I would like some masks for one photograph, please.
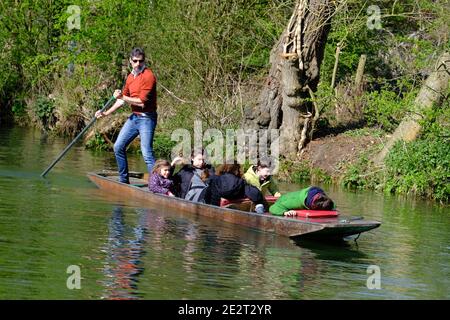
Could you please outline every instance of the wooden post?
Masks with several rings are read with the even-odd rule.
[[[356,89],[360,89],[363,83],[363,80],[365,65],[367,57],[367,56],[363,54],[363,55],[360,56],[360,58],[356,74],[355,79],[355,87]]]
[[[331,88],[333,88],[335,87],[336,77],[338,65],[340,53],[341,51],[340,44],[338,44],[336,48],[335,58],[335,62],[333,70],[332,78],[331,83]]]

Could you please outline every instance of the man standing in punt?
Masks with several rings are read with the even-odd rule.
[[[96,112],[95,116],[99,118],[110,115],[123,105],[126,104],[130,105],[132,113],[123,126],[114,145],[114,151],[118,167],[119,175],[119,181],[125,183],[129,183],[129,175],[126,151],[128,145],[139,135],[141,143],[141,151],[149,172],[151,172],[155,161],[153,149],[153,141],[154,133],[157,122],[157,102],[156,79],[153,73],[145,64],[145,53],[143,49],[139,48],[135,48],[131,51],[129,61],[132,67],[132,71],[128,76],[123,90],[115,90],[114,97],[117,99],[113,106],[104,112],[100,110]]]

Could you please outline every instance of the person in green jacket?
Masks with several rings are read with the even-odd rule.
[[[335,210],[335,205],[331,199],[327,196],[323,190],[317,187],[312,186],[307,188],[292,192],[287,193],[282,195],[269,209],[270,213],[274,215],[283,216],[296,216],[295,209],[326,210]]]
[[[250,167],[244,175],[244,178],[248,184],[252,185],[259,189],[262,193],[264,197],[265,196],[270,194],[276,197],[282,196],[278,190],[278,186],[272,178],[270,168],[270,163],[263,161],[258,161],[257,165],[250,166]]]

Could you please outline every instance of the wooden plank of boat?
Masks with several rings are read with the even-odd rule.
[[[309,238],[332,239],[338,239],[370,230],[379,227],[380,222],[376,221],[367,221],[360,218],[353,218],[343,217],[317,220],[315,219],[291,217],[291,218],[275,216],[268,213],[264,214],[260,214],[229,208],[225,208],[199,203],[192,202],[186,200],[153,193],[148,190],[147,185],[147,181],[142,179],[144,175],[140,173],[133,173],[130,180],[131,184],[120,183],[117,179],[117,174],[106,171],[99,173],[88,173],[88,178],[100,188],[123,197],[138,199],[143,200],[150,205],[159,208],[165,207],[165,209],[218,219],[231,223],[270,232],[289,237],[295,240],[305,237]]]

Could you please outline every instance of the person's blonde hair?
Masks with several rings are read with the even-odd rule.
[[[158,159],[155,163],[152,170],[152,173],[155,173],[159,174],[162,167],[171,167],[171,165],[168,160],[162,159]]]

